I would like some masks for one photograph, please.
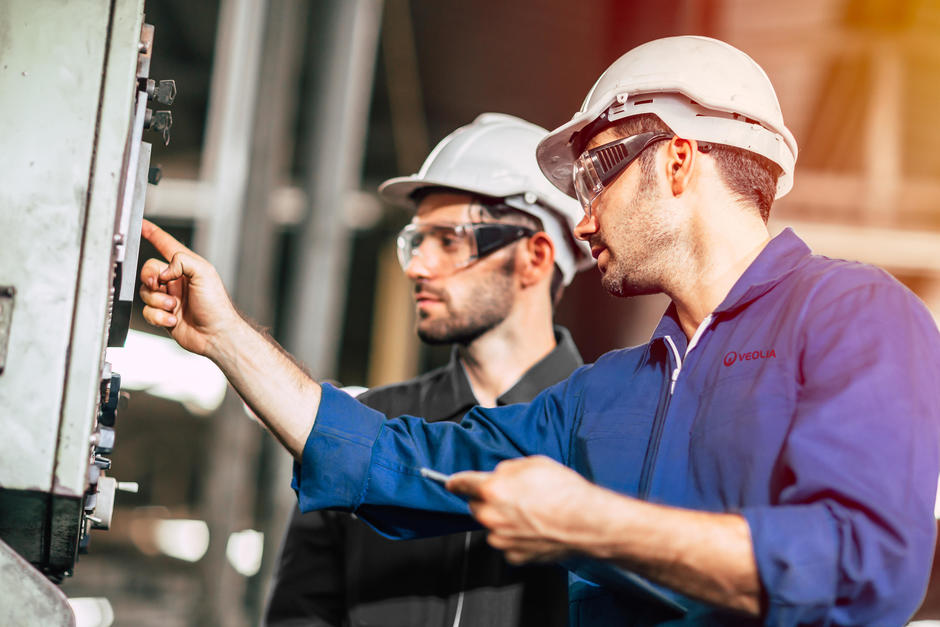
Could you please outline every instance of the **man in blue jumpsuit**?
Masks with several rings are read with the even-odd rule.
[[[791,189],[797,150],[766,75],[747,55],[713,38],[677,37],[650,42],[623,55],[599,79],[574,118],[544,139],[536,152],[543,172],[557,187],[579,198],[586,213],[574,232],[591,246],[606,289],[617,296],[664,291],[673,301],[647,345],[610,353],[523,405],[470,411],[460,424],[432,424],[408,417],[390,421],[326,385],[314,384],[236,317],[209,264],[158,231],[144,231],[171,263],[149,261],[141,274],[146,319],[169,330],[183,346],[212,358],[297,460],[295,482],[301,510],[329,507],[353,510],[383,533],[403,537],[465,529],[476,521],[490,530],[489,541],[513,562],[560,560],[570,569],[570,616],[575,624],[902,625],[917,607],[927,582],[935,532],[933,515],[940,435],[940,332],[922,302],[888,275],[870,266],[818,257],[789,229],[771,239],[765,223],[771,202]],[[456,474],[443,487],[421,476],[423,467]],[[281,373],[280,385],[271,385],[271,372]]]

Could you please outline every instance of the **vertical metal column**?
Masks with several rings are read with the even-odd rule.
[[[208,186],[207,206],[199,207],[195,241],[195,249],[212,261],[236,302],[240,303],[244,284],[237,280],[241,228],[249,184],[249,165],[255,107],[259,97],[258,81],[268,0],[222,0],[214,56],[207,131],[200,177]],[[249,623],[244,604],[246,581],[228,562],[226,555],[227,542],[232,532],[252,527],[255,498],[257,493],[257,460],[261,445],[261,430],[245,418],[241,400],[230,390],[222,405],[212,418],[210,448],[207,452],[208,470],[200,505],[210,533],[210,546],[201,564],[204,603],[193,620],[194,625],[222,625],[235,627]],[[252,257],[244,260],[246,265],[260,261]],[[253,249],[247,253],[258,254],[259,250]]]
[[[309,164],[305,184],[309,206],[301,231],[300,246],[292,288],[287,344],[292,353],[309,366],[314,375],[320,377],[331,374],[334,368],[344,297],[348,249],[348,229],[344,222],[344,209],[349,192],[359,186],[361,168],[382,6],[381,0],[332,0],[319,6],[323,18],[318,31],[323,43],[311,48],[312,63],[322,68],[320,81],[312,81],[307,106],[317,103],[308,142]]]
[[[417,171],[428,153],[429,142],[409,0],[388,0],[385,5],[382,41],[382,50],[392,122],[392,130],[398,171],[403,174]],[[409,294],[410,282],[403,274],[396,258],[394,242],[389,242],[378,255],[378,277],[371,334],[372,339],[368,373],[368,385],[373,386],[404,380],[416,375],[418,370],[420,343],[414,333],[414,304]]]
[[[211,260],[228,288],[233,289],[238,255],[238,242],[247,182],[253,117],[258,95],[258,74],[261,61],[263,30],[268,0],[222,0],[214,54],[206,137],[202,157],[200,179],[209,184],[212,191],[209,206],[200,208],[195,240],[196,251]]]
[[[271,191],[285,178],[291,119],[289,89],[298,77],[290,49],[298,43],[287,32],[303,23],[303,3],[287,0],[271,4],[265,0],[222,0],[216,48],[207,135],[201,177],[210,192],[200,196],[206,204],[198,208],[195,249],[214,263],[240,308],[264,323],[270,322],[269,293],[274,232],[266,212]],[[301,229],[301,245],[293,287],[288,346],[318,374],[328,373],[334,363],[346,272],[347,234],[343,212],[348,191],[358,188],[381,7],[378,0],[332,1],[310,5],[316,37],[311,48],[311,66],[319,68],[321,80],[314,82],[305,98],[312,121],[307,142],[310,166],[306,175],[307,215]],[[253,513],[259,489],[257,461],[262,443],[261,431],[243,416],[241,400],[231,393],[213,419],[208,472],[201,507],[210,530],[210,547],[202,563],[205,603],[193,620],[193,625],[243,625],[249,622],[245,604],[248,583],[226,562],[226,542],[232,532],[257,525]],[[267,48],[261,56],[267,16],[272,22],[267,31]],[[279,536],[283,526],[265,531]]]
[[[241,237],[242,245],[236,285],[236,300],[244,312],[265,327],[272,327],[274,312],[277,226],[270,211],[274,193],[290,183],[290,167],[296,145],[294,129],[300,97],[297,92],[303,64],[308,18],[311,11],[306,0],[270,0],[259,84],[259,100],[256,111],[244,218]],[[281,539],[296,498],[289,486],[292,458],[271,435],[263,436],[255,502],[259,517],[254,527],[265,532],[260,572],[248,581],[246,603],[251,624],[258,624]]]

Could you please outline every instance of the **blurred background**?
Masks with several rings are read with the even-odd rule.
[[[934,0],[588,0],[583,1],[417,0],[147,0],[146,20],[156,28],[151,76],[177,80],[171,144],[155,146],[152,161],[162,168],[162,181],[149,191],[146,215],[215,263],[241,311],[263,326],[316,375],[351,385],[377,385],[410,377],[447,359],[446,351],[422,347],[413,335],[410,291],[394,257],[394,234],[411,216],[380,201],[374,190],[385,178],[415,172],[436,141],[485,110],[511,113],[551,129],[570,119],[598,75],[623,52],[649,39],[676,34],[701,34],[721,38],[749,53],[769,74],[800,149],[794,191],[772,209],[772,231],[791,225],[819,253],[883,265],[940,315],[940,150],[940,123],[940,2]],[[113,456],[113,476],[141,484],[138,494],[120,494],[110,532],[94,532],[90,547],[62,587],[69,597],[108,597],[118,625],[249,625],[258,622],[271,567],[294,497],[289,488],[290,458],[250,417],[213,365],[182,353],[136,318],[125,348],[110,349],[108,358],[131,391]],[[582,274],[566,292],[557,314],[590,362],[606,350],[646,341],[666,305],[661,297],[618,300],[605,294],[593,271]],[[155,255],[143,245],[140,260]]]

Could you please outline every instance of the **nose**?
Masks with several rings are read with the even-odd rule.
[[[591,235],[595,234],[598,230],[596,214],[589,216],[585,214],[580,221],[574,228],[574,234],[576,238],[587,242]]]
[[[404,270],[406,277],[414,281],[414,280],[430,278],[431,274],[429,267],[422,255],[418,254],[417,253],[412,256]]]

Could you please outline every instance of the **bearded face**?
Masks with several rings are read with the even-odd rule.
[[[414,283],[414,295],[417,316],[416,331],[421,340],[430,344],[469,344],[504,321],[514,307],[516,296],[514,243],[454,271],[440,272],[436,269],[449,264],[438,264],[434,258],[415,257],[406,269],[406,274]],[[432,194],[422,201],[413,224],[456,224],[469,222],[472,197],[462,194]]]
[[[433,345],[455,343],[467,345],[504,321],[513,307],[515,296],[513,276],[515,269],[514,257],[510,257],[492,272],[475,272],[473,265],[437,284],[416,282],[415,291],[416,299],[420,297],[437,299],[439,307],[418,307],[417,332],[422,341]]]

